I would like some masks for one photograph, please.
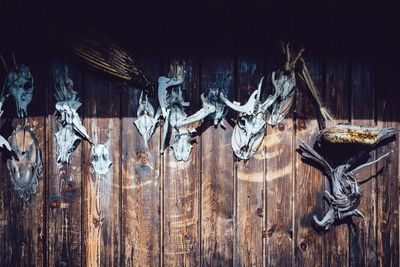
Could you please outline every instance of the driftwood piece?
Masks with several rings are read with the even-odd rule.
[[[362,191],[360,183],[352,176],[357,172],[363,168],[376,163],[388,157],[392,152],[390,151],[376,160],[371,162],[359,165],[359,161],[369,152],[369,149],[365,149],[353,154],[343,163],[334,168],[325,160],[323,156],[318,153],[314,149],[299,138],[299,142],[301,143],[299,150],[302,157],[306,160],[310,161],[318,166],[328,179],[331,190],[329,191],[325,191],[325,199],[329,205],[329,209],[322,220],[319,220],[314,214],[313,218],[315,223],[324,230],[328,230],[335,221],[340,220],[353,215],[364,217],[362,213],[356,208],[359,206],[362,195]],[[387,137],[386,138],[394,135],[395,133]]]

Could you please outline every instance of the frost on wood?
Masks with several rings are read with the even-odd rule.
[[[99,174],[106,174],[109,172],[112,161],[110,160],[110,156],[109,151],[107,147],[109,145],[105,144],[97,144],[92,147],[92,149],[93,159],[92,164],[96,173]]]
[[[145,143],[145,146],[148,147],[148,143],[151,137],[155,130],[155,127],[161,114],[161,109],[157,110],[156,114],[154,108],[151,104],[148,99],[147,94],[143,99],[143,90],[142,92],[139,101],[139,106],[137,111],[137,115],[138,119],[134,121],[134,123],[139,132],[143,138]]]
[[[324,230],[328,230],[335,221],[340,220],[353,215],[357,216],[364,217],[362,213],[356,208],[359,206],[362,195],[362,190],[360,184],[353,176],[356,173],[363,168],[374,164],[388,157],[392,152],[387,153],[374,161],[362,164],[360,163],[366,156],[369,157],[369,153],[374,146],[367,146],[360,150],[355,151],[350,157],[334,168],[329,164],[327,160],[310,146],[300,139],[299,140],[300,144],[299,152],[303,159],[316,165],[326,176],[329,182],[330,190],[325,191],[325,199],[329,206],[329,210],[321,221],[314,214],[313,218],[315,223]],[[376,145],[383,140],[394,136],[399,131],[394,128],[388,128],[377,132],[383,133],[374,144]],[[347,126],[352,129],[356,129],[365,131],[366,128],[357,126]],[[321,132],[323,134],[325,130]]]
[[[9,94],[13,96],[16,105],[17,113],[18,117],[23,117],[27,116],[27,107],[30,103],[32,99],[32,95],[34,90],[34,80],[32,75],[28,67],[22,64],[20,64],[15,66],[15,70],[8,73],[7,82],[6,84],[9,91]]]
[[[34,133],[24,127],[22,127],[14,131],[8,140],[11,145],[13,153],[11,157],[7,161],[7,167],[9,171],[11,179],[14,189],[18,196],[26,201],[30,199],[31,195],[37,193],[38,185],[38,180],[43,167],[42,162],[40,149]]]
[[[56,139],[56,146],[58,153],[57,161],[60,162],[68,163],[72,154],[81,141],[81,137],[87,140],[92,144],[93,143],[81,121],[77,112],[77,109],[82,105],[77,97],[77,92],[73,90],[73,83],[72,79],[68,77],[68,69],[66,66],[63,75],[57,71],[54,78],[54,85],[56,92],[54,95],[57,101],[56,105],[56,109],[59,113],[61,117],[61,124],[59,130],[55,135]]]

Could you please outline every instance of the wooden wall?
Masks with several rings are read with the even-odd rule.
[[[231,110],[224,129],[205,122],[193,140],[193,148],[189,162],[177,162],[170,148],[160,155],[162,129],[158,126],[147,149],[134,125],[140,90],[132,87],[122,92],[117,83],[67,58],[62,57],[39,64],[32,60],[27,62],[36,78],[36,87],[27,122],[37,136],[45,165],[39,185],[39,192],[27,203],[15,196],[3,155],[0,166],[0,266],[9,266],[399,266],[399,140],[388,147],[376,150],[371,157],[377,157],[390,149],[394,151],[390,159],[367,168],[358,174],[359,179],[374,177],[362,186],[364,195],[359,208],[366,218],[352,218],[334,226],[327,232],[319,232],[311,225],[312,215],[322,217],[327,208],[322,198],[327,182],[320,171],[302,162],[298,152],[298,137],[310,142],[314,133],[318,130],[318,113],[308,92],[297,89],[295,105],[283,123],[284,127],[267,127],[265,137],[256,155],[248,161],[238,160],[231,151],[232,120],[237,116]],[[338,57],[327,53],[313,54],[311,50],[305,55],[309,62],[311,74],[320,90],[321,96],[334,116],[334,124],[342,122],[381,127],[400,127],[400,95],[396,93],[399,77],[394,69],[388,67],[388,63],[355,56]],[[143,52],[137,60],[151,79],[156,80],[158,76],[166,74],[169,60],[174,57],[185,59],[187,75],[183,87],[185,100],[192,102],[186,112],[191,115],[200,108],[199,94],[214,83],[223,81],[229,98],[244,100],[255,90],[260,79],[279,65],[279,51],[249,55],[224,53],[222,49],[202,54],[181,53],[171,48],[161,55]],[[54,135],[59,123],[54,116],[54,91],[51,80],[51,72],[60,68],[67,63],[83,106],[78,110],[89,135],[100,143],[111,142],[111,172],[100,176],[93,171],[90,145],[85,140],[73,154],[71,164],[57,164]],[[6,106],[6,113],[2,119],[1,134],[7,136],[23,121],[14,117],[14,105],[11,101]],[[53,200],[58,200],[60,204],[53,208]]]

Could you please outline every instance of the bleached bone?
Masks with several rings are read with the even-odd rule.
[[[235,154],[238,158],[246,160],[250,158],[255,154],[263,139],[266,125],[266,111],[271,104],[273,104],[280,92],[275,90],[274,94],[270,95],[264,102],[260,102],[261,91],[263,83],[264,77],[262,77],[259,83],[258,88],[255,92],[252,93],[248,101],[243,105],[233,103],[228,100],[220,93],[221,100],[226,103],[226,105],[230,107],[236,111],[240,112],[239,117],[232,133],[231,145]]]
[[[204,96],[204,94],[201,94],[202,108],[194,114],[181,121],[177,123],[177,127],[181,127],[181,126],[193,123],[201,120],[208,116],[208,115],[213,113],[216,111],[216,107],[209,102]]]
[[[63,126],[62,125],[57,133],[55,133],[56,141],[56,147],[58,155],[57,160],[59,162],[69,163],[72,154],[80,143],[81,142],[81,138],[76,135],[74,130],[73,129],[72,125],[66,124],[68,125]]]
[[[18,65],[20,66],[15,66],[17,70],[9,72],[7,79],[7,87],[10,93],[13,97],[16,104],[17,113],[18,117],[25,117],[27,114],[27,107],[32,100],[32,96],[34,89],[34,80],[32,75],[28,67],[22,64]]]
[[[168,87],[180,85],[184,82],[184,78],[176,78],[178,79],[163,77],[165,76],[161,76],[158,80],[158,94],[159,104],[161,108],[163,118],[164,117],[165,118],[167,114],[167,104],[168,106],[167,99],[168,93],[167,91]]]
[[[270,107],[266,109],[267,117],[267,123],[271,125],[276,125],[282,122],[286,116],[290,109],[294,99],[294,95],[296,84],[295,74],[292,70],[289,75],[285,74],[282,72],[279,74],[277,80],[275,76],[276,72],[272,72],[271,79],[272,84],[274,89],[278,96],[274,102]]]
[[[56,145],[58,153],[58,162],[64,162],[68,163],[73,152],[80,143],[80,137],[81,137],[89,141],[89,143],[93,144],[93,142],[82,123],[76,110],[82,105],[77,97],[77,92],[73,90],[73,83],[72,79],[68,77],[68,69],[65,65],[65,71],[63,75],[58,72],[55,73],[54,82],[54,87],[56,91],[54,95],[57,101],[55,106],[57,111],[61,114],[61,123],[59,131],[55,134],[56,140]]]
[[[0,148],[4,147],[6,148],[10,151],[11,151],[11,147],[7,140],[2,136],[0,134]],[[7,95],[5,96],[0,97],[0,120],[3,113],[2,107],[7,97]]]
[[[336,220],[341,220],[349,216],[357,215],[356,216],[364,217],[362,213],[356,208],[359,206],[362,195],[362,190],[360,185],[355,178],[351,176],[364,167],[374,164],[388,157],[392,152],[392,150],[376,160],[359,166],[355,166],[358,162],[369,150],[363,151],[352,156],[342,164],[337,166],[336,168],[332,168],[327,161],[310,146],[299,138],[301,155],[304,159],[309,160],[318,165],[321,170],[327,177],[330,184],[330,191],[325,191],[325,199],[329,205],[329,209],[322,220],[319,220],[314,214],[313,218],[316,224],[327,231]]]
[[[179,129],[181,128],[176,129],[174,128],[171,135],[171,146],[173,149],[176,160],[179,161],[183,160],[184,161],[188,161],[190,157],[190,153],[192,148],[191,141],[191,134],[195,132],[195,130],[193,129]]]
[[[174,128],[177,124],[177,123],[185,119],[187,115],[184,111],[184,107],[189,105],[189,103],[183,101],[182,92],[180,87],[174,87],[169,95],[167,91],[168,87],[180,85],[184,82],[184,78],[168,78],[163,76],[158,79],[159,84],[158,89],[158,95],[160,107],[162,114],[163,118],[165,119],[163,133],[161,148],[160,153],[163,154],[165,145],[165,142],[168,130],[169,124]]]
[[[158,109],[156,114],[155,115],[154,108],[149,101],[147,95],[143,99],[143,92],[142,90],[139,101],[139,106],[137,111],[137,115],[138,119],[134,121],[134,123],[139,132],[143,138],[145,142],[145,146],[148,147],[148,142],[150,139],[153,133],[154,133],[155,127],[161,114],[161,109]]]
[[[224,124],[224,120],[228,110],[226,109],[226,105],[222,100],[220,97],[220,91],[225,97],[225,91],[216,87],[211,87],[213,88],[209,88],[208,92],[207,97],[206,96],[208,102],[215,107],[215,112],[214,112],[210,114],[211,119],[213,119],[214,123],[214,125],[217,125],[219,121],[220,123],[221,121],[221,126],[225,127]]]
[[[31,195],[37,193],[38,184],[38,180],[43,167],[42,162],[40,149],[36,138],[33,132],[25,127],[21,127],[14,131],[8,140],[14,153],[7,161],[7,167],[10,173],[11,181],[18,196],[26,201],[30,199]]]
[[[110,160],[110,156],[109,151],[106,144],[97,144],[92,147],[92,149],[93,159],[92,164],[96,173],[99,174],[106,174],[109,172],[112,161]]]

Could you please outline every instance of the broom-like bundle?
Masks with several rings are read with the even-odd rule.
[[[101,34],[79,28],[71,29],[56,27],[52,27],[52,36],[59,41],[73,53],[86,63],[100,70],[140,87],[151,94],[155,92],[154,85],[142,72],[131,55],[114,41],[107,37]]]

